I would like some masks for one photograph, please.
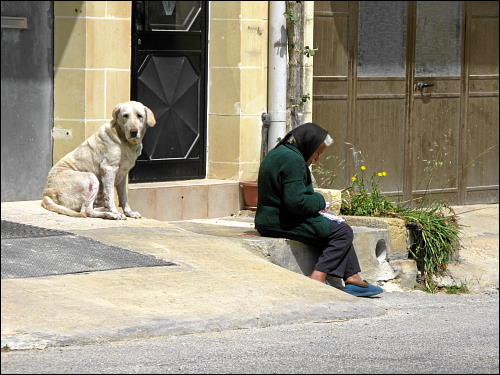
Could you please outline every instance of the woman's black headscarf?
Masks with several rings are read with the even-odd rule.
[[[285,137],[277,144],[275,148],[281,145],[289,143],[292,138],[295,140],[295,145],[299,150],[303,156],[306,163],[312,155],[324,141],[328,133],[325,129],[314,123],[306,123],[297,127],[285,135]]]

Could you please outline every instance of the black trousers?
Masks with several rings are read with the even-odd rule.
[[[344,222],[340,224],[332,220],[332,231],[330,235],[326,246],[319,257],[314,269],[336,277],[344,279],[361,271],[358,259],[354,247],[352,243],[353,239],[353,231],[351,227]]]

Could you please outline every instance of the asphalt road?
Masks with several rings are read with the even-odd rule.
[[[460,373],[464,374],[483,373],[499,373],[499,290],[485,293],[456,295],[438,294],[432,295],[422,292],[392,292],[373,299],[373,303],[386,309],[386,314],[376,317],[343,321],[317,322],[273,327],[124,341],[94,345],[23,351],[2,352],[1,373],[320,373]]]

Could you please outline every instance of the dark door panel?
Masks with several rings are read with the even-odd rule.
[[[152,52],[161,50],[166,51],[174,51],[179,52],[192,51],[194,46],[200,41],[201,32],[193,32],[189,34],[181,33],[176,33],[175,38],[165,39],[165,32],[144,32],[140,42],[140,47],[141,51],[148,51]],[[197,51],[201,53],[201,50]]]
[[[202,2],[183,1],[179,2],[146,2],[134,2],[134,8],[132,98],[143,103],[151,109],[156,117],[157,125],[149,129],[144,139],[143,151],[130,175],[130,181],[135,182],[179,180],[205,177],[206,109],[206,4]]]
[[[139,160],[180,159],[198,157],[202,155],[190,155],[193,144],[198,141],[200,132],[199,125],[200,115],[199,111],[200,83],[200,77],[187,56],[179,56],[175,57],[169,56],[148,55],[138,76],[138,96],[146,102],[155,115],[158,125],[148,131],[148,138],[144,140],[144,151]]]

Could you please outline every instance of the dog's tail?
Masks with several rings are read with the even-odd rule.
[[[62,214],[73,217],[86,217],[86,216],[85,212],[78,212],[70,209],[64,206],[57,204],[50,196],[46,195],[44,195],[41,205],[46,209],[57,213]]]

